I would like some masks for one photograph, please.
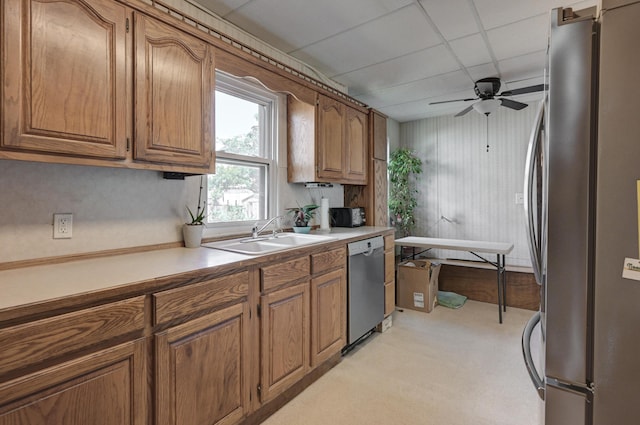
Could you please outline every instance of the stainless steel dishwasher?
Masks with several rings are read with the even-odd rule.
[[[384,243],[382,235],[372,238],[359,241],[348,244],[348,346],[350,346],[366,335],[384,319]]]

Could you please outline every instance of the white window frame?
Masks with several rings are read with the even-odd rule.
[[[216,90],[240,98],[263,105],[266,113],[259,115],[261,157],[246,156],[226,152],[222,150],[216,150],[216,162],[236,164],[259,165],[265,167],[266,180],[264,197],[265,201],[265,208],[260,212],[263,216],[258,221],[264,220],[275,215],[277,208],[277,197],[276,184],[278,177],[278,127],[281,104],[279,95],[270,91],[259,84],[248,80],[232,76],[221,71],[216,71]],[[245,221],[221,222],[207,222],[206,227],[218,230],[222,234],[230,234],[248,231],[256,223],[255,219]]]

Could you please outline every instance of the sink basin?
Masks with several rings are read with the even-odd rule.
[[[310,234],[286,233],[281,233],[273,237],[253,239],[247,238],[236,239],[225,241],[206,243],[201,246],[211,248],[234,252],[243,254],[256,255],[280,251],[299,247],[314,244],[336,240],[337,238],[330,236]]]

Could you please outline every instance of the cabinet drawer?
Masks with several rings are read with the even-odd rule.
[[[0,330],[0,376],[12,370],[26,367],[50,359],[58,358],[65,354],[75,352],[98,343],[144,329],[144,296],[138,297],[44,319]]]
[[[312,255],[311,258],[311,270],[313,274],[320,273],[332,269],[346,266],[346,249],[343,247]]]
[[[290,282],[309,276],[310,270],[310,261],[308,256],[305,256],[284,262],[261,268],[261,291],[266,292],[280,286],[285,283]]]
[[[384,256],[385,266],[384,264],[385,272],[385,276],[384,281],[386,283],[394,281],[395,275],[395,253],[393,249],[391,250],[385,250]]]
[[[154,324],[159,324],[203,310],[242,299],[248,296],[249,288],[249,274],[247,270],[239,273],[209,280],[187,286],[161,292],[153,295],[154,303]]]
[[[388,235],[384,236],[384,249],[387,250],[395,247],[395,237],[392,233],[391,235]]]
[[[390,314],[395,310],[395,285],[394,281],[389,283],[385,283],[384,289],[385,299],[385,303],[384,316],[386,317]]]

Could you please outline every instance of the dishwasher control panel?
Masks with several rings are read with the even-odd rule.
[[[364,253],[369,253],[378,248],[384,248],[384,240],[382,236],[378,236],[376,237],[367,239],[350,243],[348,245],[348,256],[356,255]]]

